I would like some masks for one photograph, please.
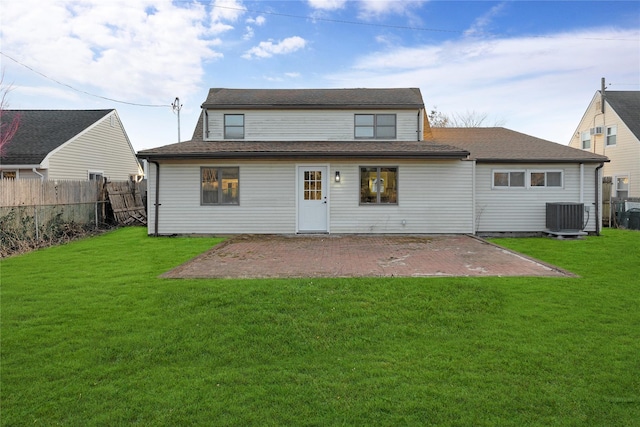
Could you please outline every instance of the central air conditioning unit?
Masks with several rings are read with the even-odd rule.
[[[572,232],[584,230],[584,203],[546,203],[546,225],[547,229],[553,232]]]
[[[596,127],[590,128],[590,135],[602,135],[603,133],[603,128],[602,126],[598,126]]]

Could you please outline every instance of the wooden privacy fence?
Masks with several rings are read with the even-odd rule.
[[[115,224],[124,225],[146,225],[146,213],[143,202],[146,195],[146,182],[136,183],[128,181],[120,182],[86,181],[53,181],[0,179],[0,257],[17,252],[26,247],[38,247],[47,242],[63,241],[69,237],[80,235],[92,229],[108,228]]]
[[[54,205],[84,203],[92,203],[100,201],[100,196],[102,185],[102,181],[43,181],[35,179],[33,180],[16,180],[2,179],[0,182],[0,207]]]
[[[108,221],[110,217],[117,223],[123,225],[129,225],[133,224],[146,225],[146,212],[143,201],[146,195],[146,181],[137,183],[129,181],[110,182],[99,180],[94,181],[36,180],[20,180],[0,179],[0,210],[6,212],[11,208],[21,208],[20,211],[27,212],[31,211],[38,212],[35,208],[68,206],[66,210],[71,210],[71,205],[93,205],[91,217],[85,221]]]

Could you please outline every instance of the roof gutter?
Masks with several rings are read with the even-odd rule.
[[[372,153],[346,152],[342,153],[314,152],[224,152],[198,153],[166,154],[147,154],[138,156],[152,162],[151,159],[162,160],[175,159],[173,160],[186,159],[209,159],[213,158],[236,159],[270,159],[275,158],[279,159],[288,158],[296,159],[305,158],[362,158],[371,159],[375,158],[412,159],[435,159],[439,160],[446,159],[466,159],[469,154],[466,150],[459,152],[429,153],[411,152],[402,153],[396,152],[378,152]]]

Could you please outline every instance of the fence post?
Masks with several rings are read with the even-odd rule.
[[[34,206],[34,215],[35,233],[36,241],[39,241],[39,232],[38,217],[37,206],[38,205]]]

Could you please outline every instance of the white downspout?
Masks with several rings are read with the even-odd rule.
[[[41,181],[44,181],[44,175],[38,172],[35,167],[33,169],[32,167],[32,172],[33,172],[40,177]]]
[[[582,163],[580,163],[580,197],[579,201],[580,203],[584,203],[584,164]]]

